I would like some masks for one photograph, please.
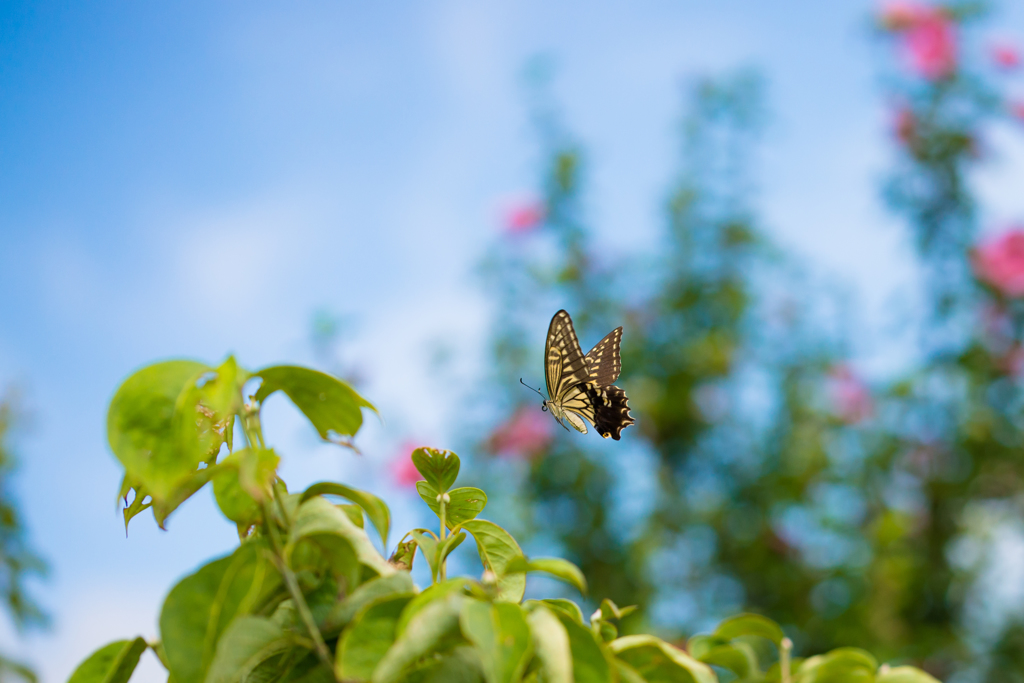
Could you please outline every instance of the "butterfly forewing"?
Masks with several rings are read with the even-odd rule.
[[[550,325],[546,345],[546,381],[549,397],[556,402],[562,402],[564,395],[572,386],[589,379],[587,364],[568,313],[562,309],[553,318]]]
[[[585,355],[585,359],[588,369],[589,379],[600,387],[611,385],[618,379],[621,369],[620,347],[623,328],[620,326],[607,335]]]

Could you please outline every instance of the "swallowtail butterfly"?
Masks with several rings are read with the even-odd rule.
[[[569,314],[561,309],[554,316],[550,324],[545,347],[545,379],[549,398],[543,402],[542,409],[549,410],[554,418],[565,428],[565,421],[581,433],[587,433],[587,422],[591,423],[604,438],[620,439],[621,431],[636,421],[630,416],[625,391],[611,384],[619,377],[621,368],[620,347],[622,327],[618,327],[607,335],[587,354],[583,354]]]

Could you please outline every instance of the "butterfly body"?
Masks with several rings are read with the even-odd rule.
[[[566,311],[561,310],[555,314],[550,324],[545,349],[545,377],[549,397],[542,405],[564,428],[567,423],[581,433],[587,433],[587,423],[592,424],[603,437],[620,440],[621,430],[635,422],[630,416],[625,392],[614,384],[621,370],[620,347],[622,328],[617,328],[607,335],[587,355],[583,354],[570,317]]]

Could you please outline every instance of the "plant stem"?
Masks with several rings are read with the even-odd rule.
[[[792,641],[787,637],[782,639],[780,646],[780,661],[781,683],[791,683],[790,660],[790,655],[793,645]]]
[[[274,562],[283,579],[295,606],[312,640],[318,657],[334,676],[334,665],[329,651],[299,586],[294,574],[285,562],[281,548],[281,543],[272,516],[272,512],[268,501],[263,501],[263,506],[265,522],[272,545]]]
[[[281,541],[273,516],[270,501],[263,499],[261,503],[263,510],[265,528],[272,547],[274,564],[283,578],[287,589],[300,616],[309,634],[318,657],[336,679],[333,660],[294,574],[284,559]],[[243,430],[250,447],[262,449],[263,443],[258,406],[253,404],[244,408],[242,424]],[[288,517],[281,497],[279,481],[275,481],[273,487],[273,499],[280,512],[283,523],[290,526],[291,521]]]
[[[439,544],[443,552],[443,548],[446,537],[446,518],[447,506],[445,500],[446,494],[441,494],[441,499],[439,503],[440,515],[440,540]],[[439,582],[446,580],[446,557],[441,557],[438,575]]]

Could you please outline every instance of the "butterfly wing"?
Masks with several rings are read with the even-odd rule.
[[[585,357],[590,381],[601,387],[612,385],[618,379],[621,369],[620,347],[623,328],[620,326],[607,335],[587,353]]]
[[[623,429],[636,422],[629,414],[628,402],[625,392],[612,384],[618,379],[621,369],[620,349],[622,333],[622,327],[618,327],[607,335],[584,356],[588,366],[590,381],[588,393],[593,409],[593,422],[597,430],[603,437],[619,440]]]
[[[564,418],[578,431],[584,434],[588,433],[587,422],[595,424],[596,417],[595,409],[590,391],[590,384],[580,383],[569,388],[561,400],[557,402],[557,406],[561,413],[560,417]]]
[[[589,391],[594,417],[592,421],[602,437],[620,440],[622,429],[636,422],[629,414],[628,401],[624,390],[616,386],[597,387],[591,386]]]
[[[549,327],[545,350],[545,375],[549,398],[553,401],[561,403],[566,397],[566,393],[575,385],[589,380],[587,365],[570,317],[566,311],[560,310],[553,317]]]

